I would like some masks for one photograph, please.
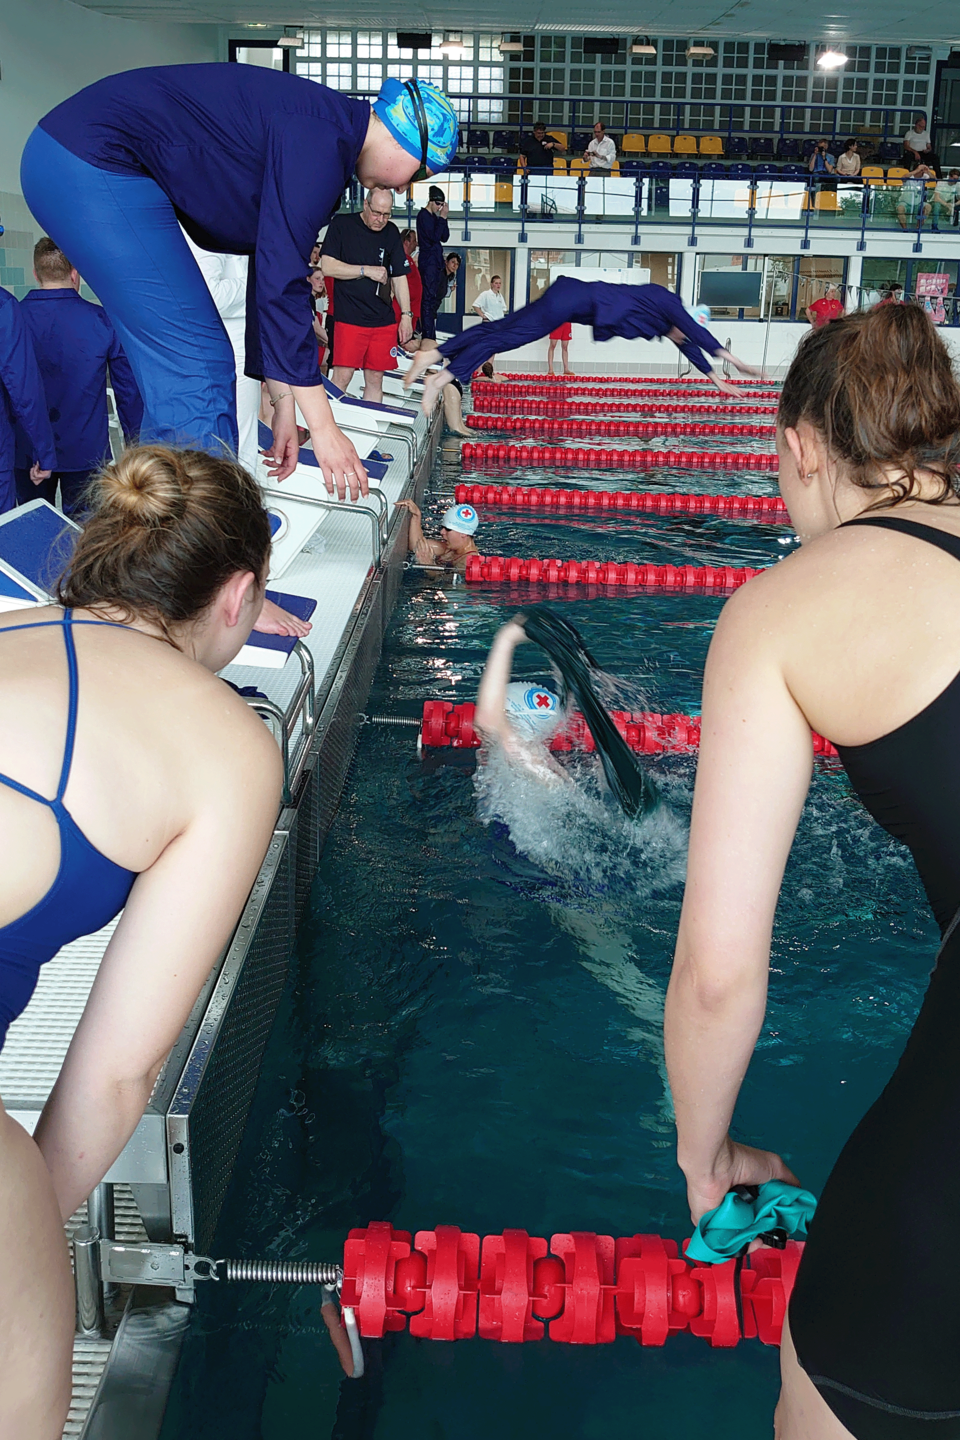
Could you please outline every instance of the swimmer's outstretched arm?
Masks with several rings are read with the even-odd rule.
[[[401,499],[395,503],[395,508],[407,511],[411,517],[409,528],[409,546],[415,555],[418,564],[428,564],[436,559],[444,548],[441,541],[428,539],[424,536],[422,528],[422,511],[413,499]]]
[[[516,740],[516,734],[507,717],[506,704],[506,691],[511,678],[513,654],[518,645],[528,642],[526,633],[516,619],[512,619],[499,629],[490,650],[478,691],[474,721],[475,727],[485,740]]]

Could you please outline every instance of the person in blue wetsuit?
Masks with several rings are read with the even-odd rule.
[[[43,384],[29,332],[17,300],[7,290],[0,288],[0,514],[14,508],[16,501],[15,471],[16,455],[16,428],[19,423],[23,433],[23,460],[29,463],[30,474],[38,483],[47,480],[57,464],[56,448],[47,412]]]
[[[960,1435],[960,1255],[955,1244],[960,1183],[960,795],[960,389],[946,347],[926,315],[914,306],[888,306],[838,320],[805,336],[784,383],[777,422],[780,488],[803,548],[745,585],[724,607],[709,652],[704,683],[702,735],[693,805],[686,891],[666,1009],[666,1057],[677,1119],[679,1157],[694,1222],[717,1205],[734,1185],[794,1179],[781,1156],[732,1141],[729,1131],[739,1091],[764,1019],[772,927],[784,870],[812,773],[811,728],[833,739],[854,789],[876,820],[910,848],[943,937],[926,996],[893,1077],[843,1147],[823,1191],[801,1262],[781,1351],[783,1389],[775,1428],[779,1440],[956,1440]]]
[[[444,169],[457,149],[458,120],[446,96],[426,83],[388,80],[372,105],[295,76],[240,63],[146,68],[107,77],[77,93],[43,118],[26,143],[21,164],[22,191],[35,217],[74,263],[104,305],[133,368],[145,405],[143,439],[237,452],[233,357],[230,342],[179,226],[205,251],[249,256],[246,373],[267,381],[274,408],[272,472],[281,481],[294,471],[298,452],[295,401],[306,422],[328,491],[354,498],[367,487],[366,472],[351,442],[337,428],[321,381],[306,265],[320,229],[328,222],[353,174],[367,187],[377,184],[403,190],[416,173]]]
[[[417,237],[419,250],[418,263],[422,285],[421,314],[421,341],[436,340],[436,313],[445,295],[446,278],[443,246],[449,241],[448,206],[443,190],[435,186],[429,188],[428,204],[419,211],[416,221]]]
[[[405,377],[405,384],[414,383],[428,367],[446,360],[449,367],[424,381],[423,408],[429,415],[440,388],[454,377],[463,383],[492,355],[518,348],[547,336],[561,325],[570,322],[593,326],[593,340],[602,342],[617,336],[625,339],[670,337],[689,361],[726,393],[737,393],[713,372],[706,355],[732,363],[740,372],[758,376],[761,372],[733,356],[693,317],[676,294],[657,284],[626,285],[561,277],[552,284],[541,298],[497,321],[466,330],[444,341],[439,349],[421,347]]]
[[[138,436],[144,410],[133,374],[103,308],[80,298],[78,273],[51,239],[44,237],[34,246],[34,272],[40,288],[30,291],[21,304],[42,377],[47,409],[53,431],[57,458],[52,475],[38,483],[31,479],[29,438],[21,424],[17,431],[16,482],[18,503],[41,497],[55,504],[58,482],[65,514],[73,515],[92,472],[110,458],[106,388],[108,373],[114,392],[120,424],[126,437]]]
[[[60,605],[4,614],[0,623],[0,849],[0,1044],[30,1000],[40,970],[68,941],[100,929],[123,909],[63,1066],[32,1139],[0,1106],[0,1222],[17,1243],[0,1247],[0,1435],[11,1440],[59,1440],[68,1411],[74,1319],[73,1287],[62,1225],[101,1180],[140,1121],[158,1072],[239,918],[272,834],[281,795],[282,769],[278,748],[256,714],[215,675],[243,646],[262,603],[270,546],[269,520],[256,483],[235,461],[147,446],[128,450],[99,476],[90,514],[59,592]]]

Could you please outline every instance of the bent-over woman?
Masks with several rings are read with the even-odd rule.
[[[142,1114],[160,1069],[240,915],[270,839],[280,800],[281,766],[277,747],[255,713],[215,675],[244,645],[262,604],[270,544],[269,523],[255,481],[237,464],[197,452],[148,447],[127,451],[97,479],[93,508],[54,606],[4,614],[0,627],[0,821],[4,858],[0,874],[0,1039],[29,1003],[42,964],[79,935],[93,933],[124,911],[106,950],[85,1010],[33,1139],[0,1108],[0,1224],[16,1241],[0,1248],[0,1434],[7,1440],[59,1440],[70,1400],[74,1302],[63,1223],[95,1188],[128,1141]]]

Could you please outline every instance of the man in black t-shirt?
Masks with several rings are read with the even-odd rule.
[[[527,134],[521,137],[520,150],[520,162],[531,169],[543,169],[552,170],[554,155],[566,148],[553,135],[547,135],[543,122],[537,122],[533,128],[532,134]]]
[[[357,368],[364,369],[364,399],[381,403],[383,373],[396,367],[391,353],[399,336],[392,303],[394,294],[400,306],[399,342],[404,345],[412,336],[412,318],[407,277],[410,267],[397,227],[390,220],[394,198],[392,190],[377,185],[367,192],[361,212],[337,215],[331,220],[321,247],[322,273],[336,280],[336,322],[331,380],[346,390]]]

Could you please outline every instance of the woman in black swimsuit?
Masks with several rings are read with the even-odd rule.
[[[778,420],[781,489],[803,547],[744,588],[725,606],[708,658],[686,893],[666,1011],[667,1060],[678,1124],[678,1155],[695,1221],[737,1183],[794,1178],[778,1155],[735,1144],[728,1135],[734,1104],[764,1017],[771,931],[782,875],[813,769],[810,727],[834,740],[855,790],[876,819],[910,847],[944,938],[927,995],[895,1075],[848,1140],[825,1187],[799,1272],[781,1352],[783,1389],[777,1415],[778,1440],[956,1440],[960,1435],[960,1265],[955,1242],[960,1186],[960,937],[960,650],[960,392],[943,341],[918,307],[890,306],[837,321],[804,338],[784,386]]]

